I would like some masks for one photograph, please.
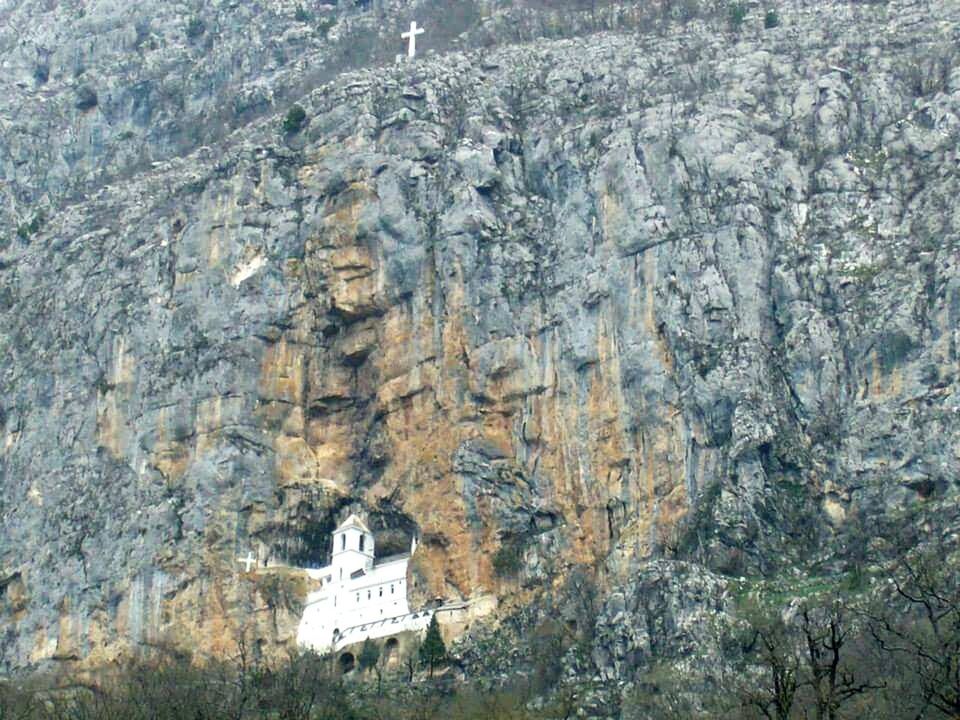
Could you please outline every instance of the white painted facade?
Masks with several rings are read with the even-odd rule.
[[[380,638],[404,631],[424,629],[429,622],[430,612],[411,612],[408,605],[406,572],[410,557],[416,546],[411,546],[411,553],[374,561],[374,535],[357,516],[352,515],[333,532],[333,552],[330,566],[307,571],[310,577],[321,582],[320,588],[308,594],[298,631],[298,644],[322,652],[333,650],[369,638]]]

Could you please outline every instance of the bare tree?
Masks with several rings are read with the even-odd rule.
[[[912,675],[920,695],[920,706],[915,717],[927,717],[931,708],[949,718],[960,717],[960,586],[957,581],[957,573],[946,560],[944,548],[936,547],[916,557],[901,559],[891,582],[895,592],[893,602],[885,604],[869,613],[870,630],[881,650],[897,662],[902,671]]]
[[[649,667],[638,679],[637,685],[624,700],[622,711],[623,720],[646,720],[654,718],[665,720],[706,720],[709,716],[707,711],[697,705],[694,693],[685,679],[680,677],[675,668],[667,662]]]
[[[816,720],[838,720],[840,707],[853,698],[883,687],[858,677],[848,655],[855,628],[851,618],[851,614],[839,599],[835,599],[825,606],[801,605],[798,618],[804,648],[805,684],[810,688]]]
[[[419,639],[414,639],[410,644],[403,658],[403,665],[406,672],[408,683],[412,682],[417,668],[420,654],[420,643]]]
[[[25,692],[5,682],[0,682],[0,720],[26,720],[33,717],[35,712],[35,700],[32,693]]]
[[[748,612],[747,617],[751,627],[751,637],[745,650],[756,654],[761,671],[759,677],[746,678],[739,692],[743,705],[757,709],[767,720],[789,720],[795,704],[800,680],[800,661],[794,636],[778,611],[763,610],[758,607]]]
[[[278,720],[311,720],[314,716],[314,710],[320,703],[327,705],[328,696],[336,694],[333,687],[336,684],[331,676],[329,662],[312,652],[292,653],[282,662],[271,671],[271,690],[269,704],[276,709]]]

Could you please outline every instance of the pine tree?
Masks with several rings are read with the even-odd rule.
[[[380,657],[380,650],[378,646],[368,638],[364,640],[358,660],[361,671],[365,671],[375,667]]]
[[[425,637],[420,649],[420,657],[421,663],[429,668],[429,673],[431,678],[433,677],[434,669],[444,661],[446,657],[446,648],[442,638],[437,620],[436,613],[432,617]]]
[[[373,669],[377,678],[377,695],[380,696],[382,691],[382,683],[383,667],[380,661],[382,658],[380,647],[368,638],[364,642],[360,653],[358,662],[362,671],[366,671]]]

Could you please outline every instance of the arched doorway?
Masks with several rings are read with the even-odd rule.
[[[399,662],[399,658],[398,647],[399,645],[397,637],[391,637],[385,642],[383,652],[384,664],[391,668]]]
[[[339,659],[339,666],[342,674],[346,674],[354,670],[355,664],[355,659],[352,653],[347,652],[342,654]]]

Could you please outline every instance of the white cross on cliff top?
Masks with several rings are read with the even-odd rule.
[[[407,55],[408,58],[414,58],[416,51],[416,36],[425,32],[424,28],[418,28],[416,22],[412,21],[410,25],[410,31],[401,33],[401,38],[409,40]]]
[[[257,562],[256,558],[253,556],[252,552],[248,552],[248,556],[245,558],[237,558],[238,562],[245,564],[245,572],[249,573],[252,565],[255,565]]]

